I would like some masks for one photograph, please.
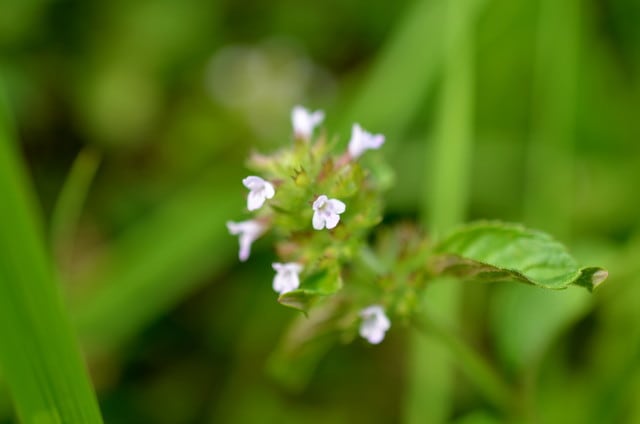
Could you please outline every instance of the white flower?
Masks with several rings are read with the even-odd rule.
[[[361,156],[367,149],[377,149],[381,147],[385,140],[384,134],[372,134],[362,129],[362,127],[357,123],[353,125],[351,138],[349,142],[348,149],[350,156],[355,159]]]
[[[384,339],[385,333],[390,327],[391,325],[390,321],[386,315],[382,306],[378,305],[372,305],[360,311],[360,317],[362,317],[362,321],[359,330],[359,335],[366,339],[372,344],[379,344]]]
[[[249,221],[237,222],[227,221],[227,228],[232,235],[238,235],[240,248],[239,251],[239,259],[242,261],[246,261],[249,257],[252,243],[262,235],[266,231],[266,227],[256,220],[247,220]]]
[[[314,202],[312,207],[313,207],[314,212],[312,220],[313,229],[320,230],[326,227],[328,229],[332,229],[336,227],[340,219],[339,215],[345,211],[346,206],[342,201],[335,199],[330,199],[325,195],[320,195]]]
[[[276,273],[273,282],[273,289],[281,295],[294,290],[298,288],[300,284],[299,275],[302,270],[302,265],[295,263],[273,263],[272,266]]]
[[[270,199],[274,197],[275,193],[275,190],[273,185],[267,181],[257,176],[248,176],[242,180],[244,186],[250,190],[247,200],[247,207],[249,211],[257,210],[262,207],[266,199]]]
[[[322,110],[318,110],[312,113],[303,107],[301,106],[295,106],[292,111],[291,116],[295,137],[298,138],[309,139],[311,136],[315,127],[319,125],[324,120],[324,113]]]

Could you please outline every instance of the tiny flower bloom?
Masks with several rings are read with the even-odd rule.
[[[239,259],[242,261],[246,261],[249,257],[252,243],[262,235],[266,230],[265,226],[256,220],[247,220],[249,221],[237,222],[227,221],[227,228],[232,235],[238,235],[240,248],[239,251]]]
[[[249,176],[243,179],[243,185],[250,190],[247,200],[247,207],[249,211],[257,210],[262,207],[266,199],[270,199],[274,197],[275,194],[275,190],[273,185],[267,181],[257,176]]]
[[[324,120],[324,113],[321,109],[312,113],[303,107],[301,106],[295,106],[292,111],[291,116],[295,137],[299,138],[308,139],[310,138],[315,127],[319,125]]]
[[[366,339],[372,344],[379,344],[384,339],[385,333],[390,327],[390,321],[386,315],[382,306],[378,305],[372,305],[360,311],[360,316],[362,320],[359,330],[359,334]]]
[[[385,141],[384,135],[380,134],[375,135],[363,130],[361,126],[357,123],[353,125],[351,138],[349,142],[348,149],[350,156],[355,159],[361,156],[366,150],[373,149],[379,149]]]
[[[295,263],[273,263],[272,266],[276,273],[273,282],[273,289],[281,295],[294,290],[298,288],[300,284],[299,275],[302,270],[302,265]]]
[[[342,201],[335,199],[330,199],[325,195],[320,195],[314,202],[312,207],[313,207],[314,212],[312,220],[313,229],[320,230],[326,227],[328,229],[332,229],[336,227],[340,219],[339,214],[342,214],[346,210],[346,205]]]

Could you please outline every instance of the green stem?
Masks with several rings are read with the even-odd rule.
[[[423,222],[428,218],[433,233],[446,231],[463,220],[467,206],[470,163],[473,133],[473,78],[474,70],[472,33],[475,17],[479,9],[477,2],[469,0],[452,0],[445,3],[444,66],[444,82],[433,149],[427,159],[430,164],[423,197]],[[453,404],[454,380],[452,364],[456,358],[450,356],[462,353],[459,349],[450,350],[445,348],[439,338],[418,336],[413,336],[410,348],[412,372],[405,415],[407,423],[440,423],[449,421]],[[461,297],[461,284],[433,284],[425,293],[422,304],[450,325],[455,326]],[[470,367],[470,372],[476,372],[476,368]]]
[[[515,403],[512,395],[513,391],[509,384],[474,350],[466,344],[446,326],[438,324],[425,313],[421,319],[414,321],[414,325],[424,335],[433,336],[449,349],[456,363],[466,376],[472,381],[483,396],[497,408],[507,413]]]

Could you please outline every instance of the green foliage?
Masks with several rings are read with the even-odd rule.
[[[353,1],[244,3],[183,1],[131,2],[8,0],[0,17],[0,60],[22,141],[17,148],[33,179],[35,204],[41,204],[43,227],[37,234],[52,234],[59,275],[60,288],[89,360],[106,422],[126,422],[352,422],[640,422],[638,354],[640,343],[637,186],[640,165],[637,75],[640,68],[640,17],[636,0],[595,1],[424,0],[389,3]],[[340,134],[327,145],[346,145],[348,128],[354,120],[389,137],[384,152],[357,162],[384,188],[385,216],[374,235],[363,225],[367,245],[345,233],[316,235],[320,250],[341,258],[340,279],[328,280],[329,263],[321,261],[302,275],[309,317],[279,305],[271,286],[271,264],[287,245],[277,241],[307,232],[310,217],[288,219],[284,208],[271,203],[283,232],[269,233],[255,243],[250,264],[237,264],[235,239],[225,231],[225,220],[243,218],[243,161],[251,147],[264,152],[287,145],[289,108],[295,103],[326,107],[329,124]],[[418,217],[436,242],[451,227],[472,218],[522,222],[564,241],[581,264],[605,264],[612,277],[593,295],[572,283],[567,290],[542,290],[534,284],[458,284],[450,277],[432,280],[432,243],[416,226],[397,224]],[[356,338],[359,302],[380,301],[391,307],[392,328],[384,344],[374,349]],[[12,253],[20,251],[19,220],[3,222],[0,267],[20,260],[18,271],[30,275],[40,266]],[[522,281],[532,279],[517,263],[485,264],[466,258],[466,275]],[[0,373],[0,422],[11,422],[10,373]],[[431,327],[411,336],[404,328],[425,315],[455,341],[449,344]],[[295,183],[302,188],[314,184],[309,169],[294,169]],[[487,369],[508,382],[508,411],[502,395]],[[263,374],[264,366],[295,392],[283,391]],[[378,225],[382,207],[365,210],[364,220]],[[2,190],[1,217],[15,219],[6,196]],[[96,151],[101,160],[94,177],[95,162],[78,152]],[[6,308],[2,318],[13,325],[24,322]],[[413,342],[428,339],[431,351],[415,351]],[[551,276],[570,281],[574,276],[554,268]],[[587,289],[598,275],[583,270]],[[357,176],[339,189],[352,194]],[[304,213],[311,214],[307,198],[301,199]],[[43,319],[34,307],[30,316]],[[341,249],[326,249],[337,241]]]
[[[328,269],[322,269],[304,279],[302,284],[304,288],[291,291],[280,295],[278,300],[281,304],[306,312],[319,297],[333,294],[339,291],[342,287],[342,279],[336,266]]]

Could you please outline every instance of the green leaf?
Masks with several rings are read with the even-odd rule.
[[[285,293],[279,296],[278,302],[284,305],[301,311],[306,313],[313,304],[321,297],[336,293],[342,288],[342,280],[337,269],[324,269],[311,275],[302,282],[300,289]]]
[[[591,292],[609,276],[606,270],[596,267],[580,267],[564,246],[545,233],[528,229],[520,225],[497,222],[479,222],[462,227],[435,246],[434,251],[435,255],[430,260],[430,270],[436,274],[451,274],[467,279],[494,281],[509,280],[522,282],[549,289],[564,289],[571,285],[583,286]]]
[[[65,309],[56,280],[50,257],[47,253],[34,196],[17,153],[18,149],[12,138],[6,111],[0,94],[0,191],[2,198],[0,215],[0,366],[13,400],[20,421],[26,423],[102,423],[96,399]]]
[[[278,297],[278,302],[285,306],[295,309],[299,310],[306,313],[313,304],[321,295],[315,291],[299,289],[282,294]]]

